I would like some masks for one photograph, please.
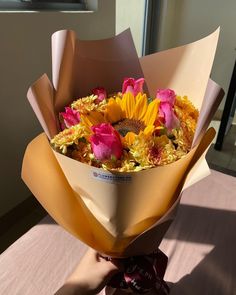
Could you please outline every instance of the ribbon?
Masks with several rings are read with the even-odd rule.
[[[125,290],[142,294],[150,291],[151,290],[155,290],[157,294],[162,295],[169,294],[169,287],[163,279],[165,272],[167,266],[168,258],[163,252],[158,249],[157,251],[148,255],[140,256],[135,256],[118,260],[124,265],[124,271],[120,272],[113,276],[108,285],[113,288],[117,288]],[[104,258],[108,260],[111,260],[111,258]]]

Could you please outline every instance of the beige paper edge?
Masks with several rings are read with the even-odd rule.
[[[116,36],[108,39],[92,41],[94,40],[85,41],[77,39],[74,31],[61,30],[53,34],[52,39],[52,56],[53,82],[56,90],[55,95],[55,110],[58,112],[75,99],[79,97],[87,96],[93,88],[100,86],[104,87],[108,93],[112,93],[116,92],[120,89],[123,80],[125,76],[139,77],[143,76],[142,70],[139,61],[132,38],[130,30],[127,30]]]
[[[44,131],[47,135],[49,139],[56,135],[59,131],[57,119],[54,112],[53,92],[53,88],[51,83],[46,74],[42,75],[29,89],[27,93],[27,97]]]
[[[224,92],[220,86],[212,80],[210,78],[208,81],[207,87],[200,112],[200,115],[195,134],[192,146],[195,146],[199,139],[206,131],[224,95]],[[199,181],[210,174],[210,170],[206,161],[205,157],[206,151],[204,154],[189,174],[185,183],[183,190],[190,186]]]
[[[204,38],[189,44],[175,48],[152,54],[141,58],[140,60],[150,95],[155,98],[157,88],[172,88],[177,94],[182,96],[187,95],[197,109],[201,109],[209,78],[215,54],[217,43],[219,36],[220,29],[218,28],[216,31]]]

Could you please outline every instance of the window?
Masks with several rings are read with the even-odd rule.
[[[86,10],[86,5],[84,0],[50,0],[52,1],[46,0],[13,0],[5,1],[0,0],[0,11],[54,11],[77,11]]]

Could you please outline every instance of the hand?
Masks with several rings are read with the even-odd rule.
[[[115,259],[113,262],[107,261],[99,256],[99,255],[94,249],[89,249],[81,260],[79,264],[74,271],[67,280],[65,284],[57,291],[55,295],[70,295],[74,294],[85,295],[93,295],[99,293],[105,286],[109,281],[114,274],[119,271],[118,267],[115,264]]]

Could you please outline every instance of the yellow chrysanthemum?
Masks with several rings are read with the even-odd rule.
[[[86,141],[87,142],[82,141],[78,141],[78,142],[71,153],[71,157],[74,159],[83,163],[87,163],[87,164],[95,166],[94,165],[92,155],[92,151],[90,143]]]
[[[150,152],[150,160],[153,165],[156,166],[169,164],[174,162],[186,155],[186,154],[187,153],[180,149],[176,149],[171,139],[166,135],[161,135],[163,136],[155,137],[154,140],[154,145],[151,151]]]
[[[141,131],[139,135],[135,135],[132,144],[129,146],[130,152],[134,159],[137,163],[140,163],[140,168],[144,169],[149,168],[154,166],[150,161],[150,151],[152,148],[154,144],[154,138],[151,134],[147,134]]]
[[[194,106],[188,98],[187,96],[182,96],[184,97],[178,96],[176,96],[176,99],[174,109],[177,114],[179,119],[184,119],[187,117],[192,118],[194,122],[197,122],[199,116],[199,112]]]
[[[67,147],[72,145],[74,144],[78,144],[79,139],[84,138],[89,138],[87,137],[91,134],[91,130],[88,127],[88,126],[82,124],[78,124],[66,129],[65,129],[58,134],[51,140],[51,144],[56,148],[60,149],[64,155],[67,151]]]
[[[180,128],[173,130],[173,135],[175,136],[174,143],[178,145],[178,150],[183,150],[184,152],[188,152],[191,148],[192,143],[194,135],[196,129],[197,121],[199,116],[199,112],[193,105],[189,100],[187,96],[182,97],[178,96],[177,95],[174,109],[180,121]]]
[[[114,162],[115,161],[107,161],[102,164],[102,168],[109,171],[129,172],[134,171],[139,171],[144,169],[147,167],[143,167],[139,165],[137,165],[137,162],[130,152],[128,152],[125,150],[124,150],[122,158]]]
[[[78,99],[71,104],[71,108],[76,110],[79,111],[80,114],[87,114],[92,111],[103,111],[105,107],[106,101],[104,100],[98,103],[95,102],[97,98],[97,95],[91,95],[86,97],[80,98]]]

